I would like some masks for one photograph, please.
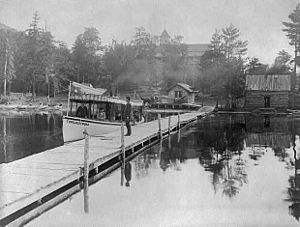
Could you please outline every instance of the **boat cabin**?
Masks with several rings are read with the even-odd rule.
[[[127,101],[114,98],[97,96],[84,95],[80,97],[72,96],[70,98],[70,109],[69,116],[73,116],[86,118],[98,120],[117,121],[122,121],[122,115]],[[133,107],[133,112],[137,112],[142,113],[142,107],[141,102],[136,103],[136,102],[131,101],[132,109]],[[83,111],[79,111],[82,107]]]
[[[115,97],[108,97],[102,95],[107,91],[104,89],[92,88],[92,87],[72,82],[73,89],[70,90],[75,92],[70,92],[69,105],[69,111],[68,115],[71,116],[91,119],[105,121],[121,121],[124,110],[126,104],[125,100]],[[130,102],[132,106],[133,112],[136,119],[142,114],[142,101],[140,100],[138,101],[134,100]],[[85,91],[86,88],[89,91]]]

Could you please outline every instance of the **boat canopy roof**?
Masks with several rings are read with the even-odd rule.
[[[95,88],[90,85],[90,86],[83,84],[82,84],[75,82],[71,82],[71,93],[81,95],[85,94],[92,95],[96,95],[100,96],[104,94],[106,91],[106,89],[99,88]]]
[[[98,88],[94,88],[89,86],[74,82],[71,83],[70,97],[70,101],[74,102],[85,103],[108,103],[121,104],[125,105],[126,104],[126,100],[119,97],[110,97],[103,95],[106,91],[106,89]],[[131,100],[131,102],[130,102],[132,106],[142,106],[144,101],[140,100]]]

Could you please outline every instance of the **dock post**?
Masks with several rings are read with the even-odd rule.
[[[178,130],[180,130],[180,113],[178,111]]]
[[[158,121],[159,133],[160,139],[162,139],[162,135],[161,124],[161,115],[159,112],[158,117]]]
[[[159,151],[159,153],[158,158],[160,162],[161,160],[161,156],[163,145],[163,140],[160,140]]]
[[[89,136],[86,130],[86,128],[83,133],[84,133],[85,140],[84,153],[84,165],[83,174],[84,192],[84,211],[85,213],[89,213],[89,209],[88,194],[88,186],[89,166],[88,162],[89,156]]]
[[[125,161],[125,151],[124,136],[124,123],[122,120],[121,127],[121,147],[122,157],[121,176],[121,186],[123,186],[124,181],[124,177]]]
[[[177,143],[181,142],[180,141],[181,135],[180,129],[178,132]]]
[[[170,130],[171,126],[171,116],[169,116],[168,119],[168,133],[170,136],[171,132],[171,128]]]
[[[168,144],[168,148],[171,149],[171,116],[169,116],[168,123],[168,141],[169,139]]]
[[[180,135],[181,137],[180,133],[181,135],[180,130],[180,114],[178,111],[178,134],[177,143],[181,142],[180,141]]]

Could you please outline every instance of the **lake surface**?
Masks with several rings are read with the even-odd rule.
[[[28,224],[28,226],[220,226],[241,226],[245,225],[264,226],[299,226],[300,208],[300,143],[299,139],[300,131],[300,120],[289,118],[263,118],[236,116],[219,116],[207,118],[194,124],[194,125],[178,134],[173,135],[170,140],[164,140],[162,144],[154,146],[126,164],[125,172],[118,170],[91,186],[89,190],[89,214],[85,214],[83,208],[83,192],[78,193]],[[125,182],[121,187],[121,178],[125,176]]]
[[[41,114],[35,113],[30,114],[16,115],[10,115],[0,116],[0,163],[7,163],[37,153],[44,151],[51,148],[63,145],[62,124],[61,115],[57,114],[45,113]]]

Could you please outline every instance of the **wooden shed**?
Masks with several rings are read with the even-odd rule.
[[[168,92],[168,97],[171,102],[190,103],[194,103],[195,101],[195,94],[199,92],[195,90],[189,85],[184,83],[178,83],[174,85],[167,90]]]
[[[249,109],[266,108],[282,109],[293,108],[300,108],[300,97],[299,93],[294,91],[292,81],[292,75],[286,75],[247,75],[246,78],[245,108]]]

